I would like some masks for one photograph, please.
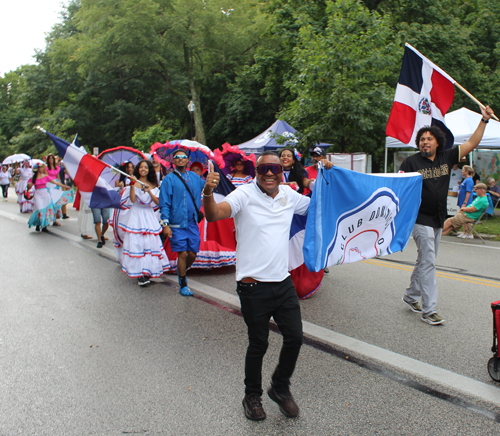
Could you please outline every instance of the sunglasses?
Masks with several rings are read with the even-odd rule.
[[[257,166],[256,170],[258,174],[263,175],[265,175],[270,171],[275,175],[282,173],[283,169],[281,164],[260,164],[262,165]]]
[[[174,159],[185,159],[189,157],[186,155],[177,155],[172,158]]]

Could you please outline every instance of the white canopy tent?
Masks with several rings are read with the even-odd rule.
[[[447,126],[453,134],[455,139],[454,144],[457,145],[466,142],[475,131],[482,117],[481,113],[475,112],[466,108],[462,108],[445,115],[445,121]],[[500,122],[490,119],[478,148],[479,149],[500,149]]]
[[[454,135],[454,145],[459,145],[467,141],[476,129],[482,117],[481,113],[475,112],[466,108],[462,108],[445,115],[445,122],[447,126]],[[482,139],[477,149],[500,149],[500,122],[490,119]],[[387,172],[388,148],[405,148],[416,149],[415,145],[405,144],[394,138],[386,137],[385,154],[385,164],[384,171]]]

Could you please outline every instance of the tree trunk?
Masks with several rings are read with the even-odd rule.
[[[189,47],[184,43],[184,52],[185,64],[187,72],[192,101],[195,105],[194,118],[194,140],[206,146],[206,142],[202,118],[200,98],[199,91],[196,85],[195,81],[193,77],[193,64],[192,53]]]
[[[207,145],[204,131],[202,118],[200,98],[195,86],[191,86],[191,77],[190,79],[190,84],[192,100],[195,105],[194,118],[194,136],[193,140],[194,140],[204,145]]]

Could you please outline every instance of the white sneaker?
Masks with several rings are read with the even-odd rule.
[[[465,236],[465,233],[461,233],[463,234],[458,234],[457,237],[460,238],[465,238],[466,234]]]
[[[474,239],[474,236],[472,235],[467,235],[463,238],[466,239]]]

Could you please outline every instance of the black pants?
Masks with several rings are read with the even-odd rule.
[[[8,192],[9,184],[3,184],[1,185],[0,185],[2,189],[2,192],[3,198],[7,198],[8,196]]]
[[[292,279],[288,277],[282,282],[237,283],[237,292],[240,298],[241,306],[241,311],[248,329],[249,344],[247,350],[245,362],[245,394],[257,393],[262,396],[262,362],[268,347],[269,325],[270,318],[273,317],[283,336],[283,343],[278,364],[272,377],[272,384],[279,393],[288,391],[291,377],[293,373],[302,343],[303,336],[301,316],[299,302]]]

